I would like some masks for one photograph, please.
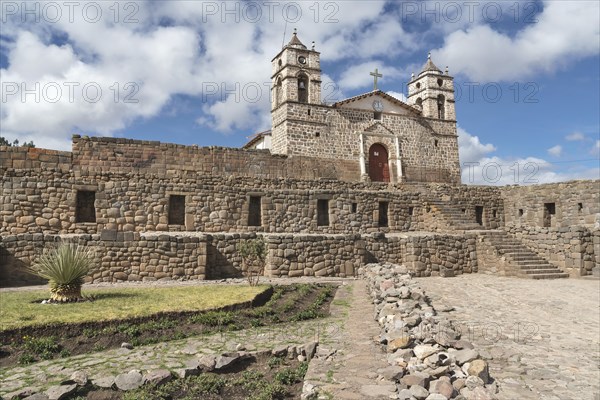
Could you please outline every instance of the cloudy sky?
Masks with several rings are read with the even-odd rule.
[[[297,28],[300,39],[308,46],[314,40],[322,60],[324,100],[330,102],[372,90],[370,72],[376,67],[384,75],[378,87],[401,98],[412,72],[418,73],[430,50],[435,63],[455,76],[459,141],[464,183],[523,184],[599,177],[600,7],[597,1],[368,1],[258,1],[254,2],[182,1],[13,2],[1,1],[0,61],[1,87],[0,134],[10,140],[34,141],[38,147],[69,150],[71,134],[123,137],[206,146],[242,146],[250,134],[270,128],[269,101],[270,61]]]

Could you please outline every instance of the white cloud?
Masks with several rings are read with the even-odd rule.
[[[389,82],[404,75],[404,72],[392,66],[387,66],[381,61],[374,60],[350,66],[344,70],[339,80],[339,83],[342,88],[346,90],[368,87],[372,90],[374,81],[374,77],[369,74],[377,68],[379,73],[383,74],[383,78],[378,78],[378,88],[382,86],[387,80]]]
[[[559,157],[562,153],[562,146],[558,145],[557,145],[547,149],[547,152],[551,155],[555,157]]]
[[[119,21],[115,20],[115,6],[109,2],[95,3],[102,8],[103,19],[96,23],[88,23],[75,12],[75,22],[68,21],[68,10],[64,9],[64,17],[54,24],[42,19],[39,23],[21,22],[21,15],[11,16],[3,25],[2,50],[9,64],[0,71],[2,83],[15,82],[29,89],[39,82],[40,86],[76,82],[81,86],[90,82],[97,83],[103,90],[102,98],[94,104],[77,97],[73,102],[63,95],[58,102],[32,101],[30,96],[22,103],[20,93],[11,96],[2,106],[0,134],[20,141],[33,139],[39,147],[70,148],[70,134],[81,132],[98,135],[111,135],[116,131],[124,129],[136,119],[158,117],[175,95],[199,96],[206,93],[208,85],[216,84],[220,89],[209,94],[219,96],[198,109],[198,122],[224,133],[237,129],[255,130],[264,128],[269,120],[269,81],[271,69],[268,61],[281,49],[280,42],[285,27],[287,32],[284,42],[289,41],[293,27],[300,28],[299,37],[309,47],[313,39],[324,61],[351,59],[356,62],[415,49],[417,41],[403,29],[401,21],[385,12],[386,1],[321,3],[299,2],[262,4],[260,21],[253,21],[247,3],[164,1],[160,2],[139,2],[133,17],[137,23],[125,23],[125,18],[134,8],[120,8]],[[263,89],[263,96],[256,102],[239,101],[240,93],[226,94],[228,88],[256,83]],[[324,100],[341,100],[343,88],[333,85],[333,78],[323,74]],[[124,103],[124,96],[129,93],[123,86],[132,82],[140,89],[135,94],[136,103]],[[301,18],[295,23],[285,23],[282,13],[294,11],[301,6]],[[113,99],[115,83],[119,84],[120,97]],[[349,80],[350,88],[361,87],[353,80]],[[387,68],[386,76],[392,79],[393,69]],[[239,7],[232,15],[226,11]],[[56,38],[60,38],[60,45],[56,45]],[[368,72],[364,80],[369,82]]]
[[[566,140],[569,141],[583,141],[587,138],[582,133],[578,132],[573,132],[565,137]]]
[[[476,162],[483,158],[485,155],[495,151],[496,147],[492,144],[482,144],[478,136],[472,136],[459,126],[457,129],[458,135],[459,155],[461,162]]]
[[[536,16],[539,22],[527,26],[513,37],[495,30],[488,25],[481,24],[452,32],[445,38],[444,47],[432,52],[434,59],[442,65],[448,65],[455,71],[465,74],[470,78],[479,81],[510,80],[529,78],[538,73],[550,72],[585,57],[598,54],[600,46],[600,3],[584,1],[552,1],[546,0],[542,13]]]
[[[590,153],[596,157],[600,158],[600,140],[596,140],[596,141],[591,150]]]
[[[403,102],[407,102],[407,100],[406,96],[402,93],[397,92],[393,91],[388,91],[385,93]]]
[[[459,138],[459,151],[462,173],[462,183],[466,184],[499,186],[516,184],[523,185],[558,182],[580,179],[600,179],[600,167],[590,168],[580,165],[576,165],[566,170],[556,171],[557,166],[543,159],[536,157],[503,158],[491,154],[497,149],[491,144],[482,144],[477,136],[471,135],[459,126],[458,130]]]

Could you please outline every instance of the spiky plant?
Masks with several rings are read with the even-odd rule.
[[[39,259],[34,263],[30,269],[33,273],[49,281],[51,296],[51,301],[66,302],[77,301],[82,299],[81,290],[83,279],[88,273],[91,267],[93,260],[93,255],[90,249],[81,246],[70,244],[61,244],[60,246],[45,251]]]

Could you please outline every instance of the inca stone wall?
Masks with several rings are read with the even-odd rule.
[[[299,233],[359,233],[377,231],[389,232],[431,230],[433,226],[427,224],[425,200],[451,198],[468,208],[477,203],[496,204],[498,198],[497,189],[444,185],[430,185],[418,186],[376,183],[353,183],[330,179],[320,180],[304,180],[285,178],[264,178],[191,172],[183,168],[170,170],[172,166],[164,158],[160,169],[153,166],[137,169],[131,166],[134,152],[118,140],[97,141],[80,139],[86,150],[82,152],[80,145],[72,170],[57,159],[66,155],[57,155],[55,163],[28,169],[9,167],[3,168],[0,234],[40,233],[53,234],[84,233],[93,234],[105,231],[130,232],[169,231]],[[77,219],[77,195],[82,191],[93,192],[93,211],[96,222]],[[185,214],[179,224],[169,220],[170,196],[183,196]],[[249,197],[260,197],[260,223],[256,226],[249,226]],[[317,204],[319,200],[328,200],[328,224],[322,226],[317,225]],[[2,158],[18,155],[14,160],[33,153],[23,149],[19,152],[3,147]],[[388,202],[387,226],[380,226],[379,206],[381,202]],[[115,152],[130,155],[121,164],[104,156]],[[139,159],[144,159],[144,151],[153,146],[136,143],[131,147],[140,150]],[[182,155],[182,163],[186,163],[186,157]]]
[[[95,255],[93,268],[85,281],[94,283],[103,282],[214,279],[243,276],[245,271],[237,249],[241,241],[256,238],[256,233],[231,233],[207,234],[195,232],[151,233],[126,232],[108,236],[106,231],[102,234],[73,234],[65,235],[39,234],[23,234],[0,237],[0,286],[12,286],[43,282],[28,273],[26,269],[46,249],[56,246],[59,242],[76,243],[91,248]],[[459,235],[435,234],[400,236],[378,234],[368,235],[351,234],[343,235],[263,234],[268,249],[264,275],[280,277],[317,276],[351,277],[364,263],[381,261],[402,262],[414,276],[451,276],[464,273],[477,272],[477,263],[474,251],[474,239]]]
[[[412,274],[419,277],[432,276],[452,276],[467,273],[477,273],[477,258],[474,234],[461,235],[412,233],[391,235],[375,234],[365,237],[367,253],[366,262],[382,262],[401,263],[410,269]]]
[[[524,226],[517,227],[509,226],[505,229],[548,261],[560,267],[573,276],[580,276],[591,275],[593,267],[600,267],[600,229],[587,228],[583,226],[578,226],[559,228],[551,228]]]
[[[552,263],[564,269],[573,276],[591,275],[593,267],[600,267],[600,190],[600,181],[574,181],[562,183],[527,186],[510,186],[502,188],[505,216],[505,230],[513,234],[527,246]]]
[[[558,228],[579,225],[592,226],[600,221],[600,181],[572,181],[561,183],[526,186],[509,186],[502,188],[502,197],[504,204],[506,225],[518,228],[527,226],[538,227],[544,227],[545,204],[555,204],[555,213],[550,219],[550,227]]]

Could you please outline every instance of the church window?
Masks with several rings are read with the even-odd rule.
[[[422,98],[418,97],[420,98],[417,98],[416,103],[417,106],[422,107],[422,102],[423,102]]]
[[[416,84],[416,88],[419,89],[421,88],[421,83],[419,82],[417,83]]]
[[[583,210],[583,203],[579,202],[581,203],[578,203],[578,211],[580,214]]]
[[[329,200],[325,199],[321,199],[317,200],[317,226],[329,226]]]
[[[438,141],[436,138],[434,141],[434,146],[437,147],[438,147]]]
[[[96,222],[95,205],[94,207],[95,199],[95,191],[82,191],[77,191],[76,198],[76,210],[75,214],[76,222]]]
[[[438,113],[438,118],[441,119],[445,119],[445,97],[442,95],[438,95],[437,99]]]
[[[282,65],[282,61],[280,58],[278,61],[278,65],[281,66]]]
[[[374,120],[382,120],[382,113],[380,112],[374,112]]]
[[[315,132],[315,137],[320,137],[320,132]]]
[[[312,115],[311,114],[311,109],[309,108],[307,112],[308,116]]]
[[[409,207],[408,212],[409,216],[413,216],[414,214],[414,207],[410,206],[412,207]]]
[[[378,226],[381,227],[387,227],[388,225],[388,213],[389,203],[384,201],[380,201],[382,202],[379,202],[379,207]]]
[[[523,209],[519,209],[518,212],[518,216],[521,217],[524,215],[524,211]]]
[[[441,78],[437,80],[437,83],[439,87],[442,87],[443,85],[443,81]]]
[[[261,196],[249,196],[248,222],[248,226],[261,226],[262,219],[261,216]]]
[[[356,213],[357,211],[357,203],[352,203],[351,207],[351,211],[352,213]]]
[[[308,101],[308,78],[306,75],[302,74],[298,76],[298,102],[305,103],[309,102]]]
[[[168,212],[168,224],[175,225],[185,225],[185,196],[181,195],[169,195]]]

